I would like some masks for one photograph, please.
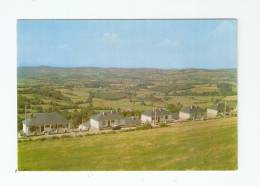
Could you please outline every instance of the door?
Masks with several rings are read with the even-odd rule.
[[[41,130],[41,132],[44,131],[44,126],[41,126],[40,132]]]

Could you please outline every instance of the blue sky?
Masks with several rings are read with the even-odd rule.
[[[225,20],[220,20],[19,20],[17,24],[18,47],[17,66],[36,66],[43,65],[48,66],[71,67],[85,66],[90,67],[108,67],[155,68],[236,68],[236,20]]]

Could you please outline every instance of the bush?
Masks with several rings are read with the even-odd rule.
[[[136,130],[140,130],[151,129],[152,127],[153,126],[149,123],[146,123],[140,126],[138,126],[137,125]]]
[[[160,123],[159,126],[162,127],[167,127],[169,126],[165,123]]]
[[[179,112],[182,107],[182,106],[179,102],[177,105],[173,104],[169,104],[168,103],[167,108],[169,111],[174,113],[175,112]]]

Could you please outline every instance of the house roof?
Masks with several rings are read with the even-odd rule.
[[[62,116],[59,114],[55,112],[51,112],[53,113],[38,113],[34,114],[32,118],[24,120],[24,122],[23,123],[29,126],[34,126],[48,124],[57,124],[66,125],[68,124],[68,120],[67,120]]]
[[[142,113],[143,115],[150,116],[154,116],[156,114],[158,116],[166,115],[171,114],[171,113],[163,109],[156,109],[152,110],[149,110]]]
[[[95,115],[91,116],[91,120],[92,119],[99,121],[109,120],[120,119],[124,118],[125,117],[121,114],[117,112],[111,111],[107,111],[109,112],[102,112]]]
[[[180,110],[180,112],[189,113],[193,113],[202,112],[203,110],[199,107],[193,106],[189,106],[191,107],[185,107]]]
[[[32,124],[31,123],[31,119],[25,119],[23,122],[23,124],[28,125]]]
[[[140,119],[136,117],[131,117],[133,116],[129,117],[126,117],[125,120],[125,124],[136,124],[140,123]]]

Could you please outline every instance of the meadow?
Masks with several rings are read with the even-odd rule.
[[[124,132],[119,132],[112,134],[106,134],[78,137],[27,141],[18,143],[18,170],[47,170],[51,171],[58,170],[150,170],[237,170],[237,117],[228,118],[216,119],[201,121],[191,121],[175,124],[170,127]]]

